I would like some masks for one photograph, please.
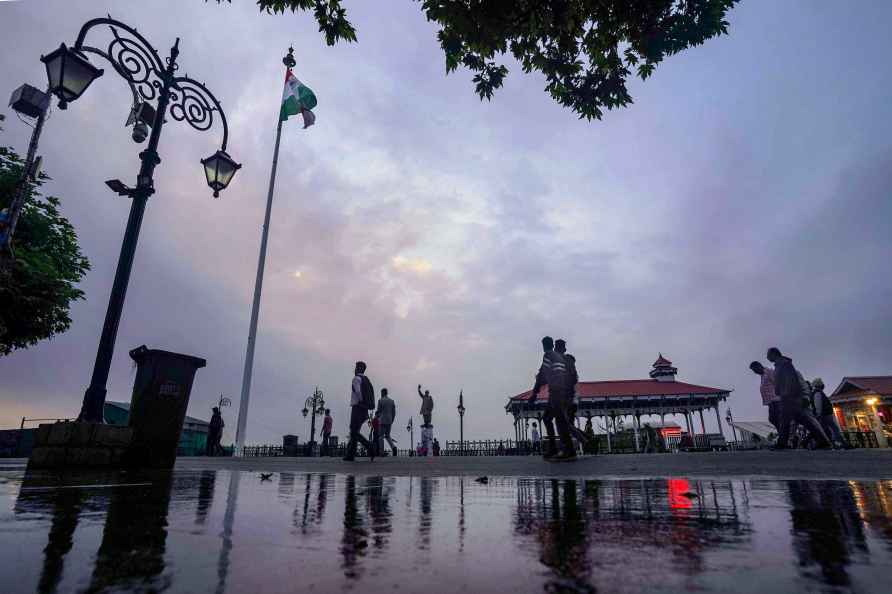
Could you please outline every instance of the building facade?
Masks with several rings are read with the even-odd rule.
[[[888,447],[892,441],[892,376],[846,376],[830,397],[837,420],[844,431],[873,432],[880,447]]]
[[[704,415],[713,412],[716,416],[719,432],[723,437],[722,422],[719,411],[719,404],[727,399],[731,390],[698,385],[677,381],[677,368],[661,354],[651,367],[649,379],[636,379],[601,381],[580,381],[576,387],[577,419],[602,419],[606,432],[609,449],[611,436],[622,431],[623,419],[630,418],[635,437],[635,450],[641,450],[640,434],[642,425],[658,418],[660,427],[667,427],[666,416],[682,415],[687,434],[693,437],[698,434],[695,420],[699,420],[701,436],[706,434]],[[533,392],[529,391],[510,397],[505,409],[507,414],[513,415],[516,438],[520,441],[528,439],[528,427],[530,419],[541,421],[548,403],[548,387],[544,386],[535,402],[529,403]]]

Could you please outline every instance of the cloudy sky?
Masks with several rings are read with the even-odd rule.
[[[281,58],[289,43],[295,46],[296,73],[318,96],[317,125],[307,131],[289,121],[283,132],[248,427],[249,443],[278,443],[283,433],[310,433],[298,410],[317,384],[336,414],[336,433],[344,434],[353,361],[364,358],[376,387],[389,387],[399,406],[399,427],[420,408],[415,386],[422,382],[436,397],[435,424],[441,440],[458,438],[457,395],[465,390],[467,437],[506,437],[513,430],[503,408],[507,397],[529,388],[540,357],[539,338],[545,333],[567,338],[584,380],[645,378],[659,350],[675,362],[684,381],[734,389],[730,403],[738,420],[765,417],[748,363],[774,344],[790,354],[808,377],[821,376],[832,390],[844,375],[892,373],[892,149],[889,2],[858,2],[745,0],[730,14],[730,35],[667,60],[646,83],[632,83],[635,105],[594,122],[582,122],[543,93],[544,79],[516,68],[490,103],[478,101],[466,71],[445,76],[443,55],[415,1],[346,2],[360,42],[329,48],[308,15],[262,16],[250,0],[220,6],[200,1],[29,1],[0,3],[0,95],[5,97],[23,81],[42,87],[46,78],[38,56],[74,39],[82,22],[107,13],[135,26],[162,51],[181,35],[180,70],[206,83],[222,101],[230,122],[230,153],[245,165],[218,201],[208,192],[198,160],[217,149],[219,129],[203,134],[173,120],[164,130],[155,193],[148,205],[108,387],[110,400],[129,400],[135,372],[126,351],[141,344],[205,357],[192,393],[189,414],[205,418],[221,392],[231,398],[225,442],[233,438],[270,161],[283,77]],[[105,188],[104,179],[135,180],[138,148],[123,125],[129,110],[127,85],[106,66],[106,74],[65,112],[54,110],[41,142],[45,168],[94,268],[82,283],[88,299],[74,305],[70,332],[0,360],[0,427],[17,427],[21,416],[76,416],[92,365],[130,203]],[[0,142],[25,152],[29,131],[10,111]]]

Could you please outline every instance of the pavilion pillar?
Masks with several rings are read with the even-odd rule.
[[[703,409],[702,408],[698,411],[699,413],[701,424],[701,434],[704,435],[706,434],[705,427],[705,425],[703,413]]]
[[[717,401],[715,408],[717,423],[719,430],[720,435],[724,438],[724,434],[720,415],[719,407],[719,403]]]
[[[611,421],[611,417],[605,415],[605,424],[607,440],[608,449],[608,453],[612,453],[611,426],[610,428]]]
[[[685,409],[684,414],[688,434],[692,436],[693,438],[692,425],[690,417],[690,411],[686,410]]]
[[[639,434],[640,418],[636,410],[633,414],[633,422],[634,434],[636,453],[640,453],[640,441]]]

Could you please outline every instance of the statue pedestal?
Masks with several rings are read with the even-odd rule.
[[[28,469],[54,469],[75,467],[114,468],[123,466],[125,456],[133,435],[133,430],[129,427],[93,423],[73,422],[61,422],[52,424],[42,424],[38,427],[35,437],[34,448],[28,462]]]

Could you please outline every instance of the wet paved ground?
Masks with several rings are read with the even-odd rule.
[[[549,463],[536,456],[408,458],[403,457],[378,459],[371,463],[366,458],[347,464],[336,458],[178,458],[177,469],[202,470],[213,469],[331,473],[375,474],[385,476],[479,476],[483,475],[518,476],[639,478],[644,477],[749,477],[867,479],[892,479],[892,449],[864,449],[849,451],[812,451],[802,450],[779,452],[762,451],[664,454],[634,454],[589,456],[572,463]]]
[[[589,480],[582,478],[491,477],[487,485],[462,476],[390,476],[277,472],[265,482],[256,471],[181,469],[166,475],[26,475],[20,468],[0,465],[0,589],[3,593],[137,591],[258,593],[262,592],[636,592],[713,591],[764,592],[823,591],[887,592],[892,568],[892,480],[827,481],[738,478]]]

